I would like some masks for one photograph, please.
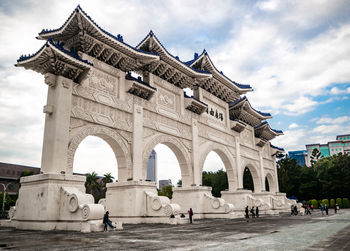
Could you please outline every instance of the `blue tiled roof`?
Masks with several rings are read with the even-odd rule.
[[[284,151],[284,149],[273,145],[270,143],[270,145],[271,147],[281,151]]]
[[[39,34],[39,35],[48,33],[55,32],[59,30],[63,27],[65,26],[68,21],[75,13],[80,11],[101,31],[112,38],[118,41],[132,49],[142,53],[153,55],[157,55],[156,53],[140,50],[124,42],[123,37],[123,36],[119,34],[116,36],[110,33],[99,26],[83,9],[78,5],[66,21],[60,28],[56,29],[43,29]]]
[[[241,102],[247,100],[245,101],[249,102],[247,98],[245,97],[247,96],[243,96],[243,97],[239,99],[229,103],[229,107],[233,106]],[[263,116],[267,117],[271,117],[271,114],[270,113],[266,113],[259,111],[255,109],[250,105],[251,108],[256,112]]]
[[[185,64],[189,65],[189,66],[204,54],[205,55],[207,56],[214,68],[217,72],[227,79],[232,83],[238,87],[242,89],[251,89],[252,87],[250,85],[242,84],[236,82],[232,80],[225,75],[224,76],[223,72],[218,70],[211,60],[205,48],[199,57],[197,53],[194,54],[194,59],[193,59],[189,61],[185,62]]]
[[[261,127],[262,126],[266,124],[267,124],[271,131],[272,131],[278,134],[283,134],[283,131],[279,130],[272,129],[268,123],[267,121],[264,121],[254,127],[255,128]]]
[[[54,43],[50,37],[45,44],[35,53],[31,55],[23,55],[16,61],[19,62],[20,62],[31,58],[37,55],[45,46],[48,47],[49,45],[50,44],[64,53],[82,62],[90,65],[92,66],[94,65],[87,60],[84,60],[78,56],[77,52],[73,49],[69,50],[69,51],[63,48],[63,43],[58,42]]]
[[[169,55],[174,59],[178,61],[180,63],[194,71],[199,73],[212,74],[208,71],[205,71],[193,68],[186,64],[186,62],[181,61],[178,56],[173,56],[165,47],[159,40],[155,34],[154,34],[152,30],[148,33],[148,34],[136,47],[136,48],[138,47],[146,40],[148,36],[153,37],[154,37],[161,46],[166,52]]]

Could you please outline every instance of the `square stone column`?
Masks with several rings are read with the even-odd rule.
[[[72,92],[73,81],[62,76],[58,76],[48,73],[45,76],[45,81],[48,86],[48,91],[47,104],[43,110],[46,114],[43,144],[41,168],[42,173],[66,173],[67,165],[67,158],[69,138],[69,132],[71,108]]]

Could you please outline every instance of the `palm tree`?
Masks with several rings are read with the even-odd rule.
[[[96,172],[94,171],[91,173],[87,173],[86,176],[86,180],[85,185],[87,194],[88,193],[93,194],[93,192],[101,190],[100,189],[100,184],[98,182],[98,177]]]
[[[110,174],[112,173],[106,173],[102,179],[103,183],[106,185],[108,183],[112,183],[114,179],[114,177]]]

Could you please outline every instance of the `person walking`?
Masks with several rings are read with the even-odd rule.
[[[325,210],[327,216],[328,214],[328,206],[329,205],[325,204]]]
[[[256,218],[259,218],[259,209],[257,205],[256,210]]]
[[[249,211],[248,206],[246,206],[245,211],[245,217],[247,220],[248,222],[249,220]]]
[[[190,222],[191,225],[192,223],[193,211],[191,207],[188,211]]]
[[[336,204],[335,203],[334,210],[335,214],[337,214],[337,209],[338,205]]]
[[[254,206],[253,206],[250,211],[251,211],[252,217],[253,218],[255,218],[255,213]]]
[[[321,215],[324,216],[324,207],[322,203],[320,206],[321,211]]]
[[[306,208],[306,215],[310,214],[311,216],[311,213],[309,205],[307,205]]]
[[[291,215],[294,215],[294,205],[291,205]]]
[[[108,227],[109,225],[112,229],[116,228],[116,227],[112,225],[112,223],[109,218],[109,211],[106,211],[105,215],[104,213],[103,221],[104,227],[104,231],[108,231]]]

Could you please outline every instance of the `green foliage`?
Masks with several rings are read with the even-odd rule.
[[[335,200],[333,199],[331,199],[330,202],[330,208],[334,208],[335,204]]]
[[[349,199],[347,198],[343,198],[343,207],[345,208],[349,208],[350,206]]]
[[[325,207],[326,204],[329,208],[329,206],[330,205],[328,199],[323,199],[322,202]]]
[[[6,192],[5,199],[5,210],[9,210],[11,208],[9,207],[15,206],[16,201],[18,197],[18,195],[10,195],[7,193]],[[2,206],[4,194],[3,192],[0,192],[0,213],[2,209]]]
[[[320,208],[321,204],[323,204],[322,200],[318,200],[318,208]]]
[[[252,176],[250,171],[249,168],[246,167],[244,171],[243,178],[243,188],[249,190],[254,191],[254,185]]]
[[[350,156],[346,155],[335,155],[324,158],[317,158],[318,154],[315,149],[314,158],[314,159],[318,161],[313,163],[313,167],[302,167],[297,164],[296,160],[290,158],[286,156],[278,160],[277,167],[280,192],[286,192],[287,197],[295,196],[300,200],[308,200],[314,198],[322,198],[350,197]]]
[[[182,185],[182,179],[180,179],[179,181],[178,179],[177,186],[177,187],[181,187]]]
[[[315,209],[319,208],[319,204],[317,200],[316,199],[312,199],[311,202],[314,208]]]
[[[228,184],[227,173],[221,169],[216,172],[208,172],[204,171],[202,174],[202,183],[204,186],[208,186],[212,187],[212,195],[216,197],[221,197],[221,191],[228,189]]]
[[[102,178],[102,180],[104,184],[105,187],[107,183],[112,183],[114,178],[111,174],[112,173],[108,173],[103,175],[105,176]]]
[[[158,190],[158,195],[161,196],[165,196],[169,198],[170,199],[172,199],[172,193],[173,195],[172,187],[173,189],[172,185],[168,185],[168,186],[161,187],[163,188],[160,190]]]
[[[310,155],[311,160],[310,163],[311,161],[311,166],[313,167],[317,161],[321,156],[321,155],[320,151],[316,148],[315,147],[312,151],[311,157]]]
[[[336,201],[336,202],[340,208],[344,208],[343,207],[342,199],[341,198],[337,198]]]
[[[24,170],[26,171],[21,172],[20,177],[22,177],[34,175],[34,172],[29,170]]]

